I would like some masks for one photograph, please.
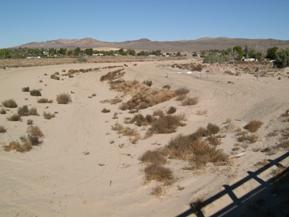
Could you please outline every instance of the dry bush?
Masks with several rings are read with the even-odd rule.
[[[21,116],[17,114],[15,114],[11,115],[11,116],[7,118],[7,120],[12,121],[21,121]]]
[[[263,122],[256,120],[252,120],[254,121],[250,121],[247,125],[244,126],[244,130],[245,129],[251,132],[252,133],[257,132],[260,127],[262,126]]]
[[[183,122],[185,118],[181,115],[164,115],[166,116],[161,116],[156,119],[153,120],[151,124],[151,127],[148,129],[147,134],[149,136],[155,134],[163,134],[176,132],[176,130],[179,126],[183,126],[185,125]]]
[[[23,87],[22,90],[22,92],[29,92],[30,90],[30,88],[28,87]]]
[[[27,125],[33,125],[33,120],[29,119],[27,121]]]
[[[171,89],[171,86],[169,85],[165,85],[161,88],[169,90]]]
[[[72,101],[70,95],[66,93],[62,93],[62,94],[57,95],[56,100],[58,104],[67,104],[71,102]]]
[[[175,89],[175,94],[178,96],[183,95],[181,96],[188,94],[190,91],[186,88],[180,88],[176,90]]]
[[[29,142],[32,146],[38,145],[42,143],[41,139],[45,136],[44,135],[40,129],[39,127],[35,126],[30,126],[29,128],[28,126],[27,133],[27,138]]]
[[[188,63],[184,64],[174,64],[170,66],[174,68],[184,69],[192,71],[200,71],[198,72],[203,71],[201,70],[205,67],[201,64],[195,63]]]
[[[164,164],[166,163],[166,159],[160,150],[151,151],[149,150],[144,153],[140,159],[143,163],[156,164]]]
[[[124,69],[120,69],[113,71],[109,72],[106,74],[100,77],[100,81],[106,81],[106,80],[110,81],[115,80],[120,78],[125,74]]]
[[[136,114],[133,118],[129,120],[129,123],[134,124],[138,126],[146,126],[152,123],[152,122],[154,118],[150,115],[143,116],[142,114]]]
[[[104,113],[109,113],[111,111],[109,109],[103,108],[101,112]]]
[[[161,182],[168,185],[169,184],[171,184],[174,178],[173,175],[172,171],[168,168],[163,167],[163,166],[157,164],[153,164],[148,166],[147,166],[144,171],[145,173],[145,180],[149,182],[152,181],[156,181]]]
[[[39,90],[33,89],[35,90],[30,90],[30,95],[33,96],[41,96],[41,91]]]
[[[54,100],[50,100],[46,98],[40,98],[40,100],[39,98],[37,102],[40,103],[52,103],[53,101]]]
[[[156,110],[153,112],[153,116],[157,116],[160,117],[165,116],[165,113],[161,110]]]
[[[55,73],[51,75],[50,78],[54,80],[60,80],[60,77]]]
[[[157,187],[153,188],[151,194],[155,196],[159,197],[164,194],[164,188],[161,186],[155,186]]]
[[[43,117],[48,120],[49,120],[55,117],[55,114],[54,114],[47,112],[43,112]]]
[[[6,115],[6,110],[2,108],[1,110],[0,108],[0,114],[4,115],[5,113]]]
[[[17,141],[13,141],[11,142],[7,145],[4,146],[4,150],[8,152],[14,150],[18,152],[21,152],[22,153],[30,151],[32,149],[32,145],[28,143],[24,142],[22,144]]]
[[[1,126],[0,127],[0,133],[6,133],[7,131],[5,127]]]
[[[175,113],[177,109],[174,107],[172,106],[168,108],[167,113],[167,114],[171,114]]]
[[[242,132],[238,132],[236,135],[237,139],[238,142],[247,143],[253,143],[257,142],[258,138],[258,136],[253,134],[249,134],[249,133],[245,131],[240,131]]]
[[[2,102],[2,105],[7,108],[16,108],[18,106],[17,103],[12,99],[8,99],[10,100],[6,100]]]
[[[217,125],[210,123],[207,125],[207,130],[209,135],[216,134],[220,131],[220,129]]]
[[[112,130],[116,131],[119,134],[124,136],[128,136],[129,137],[129,141],[134,144],[137,143],[137,142],[140,138],[140,134],[134,129],[128,128],[130,127],[125,127],[122,125],[118,123],[116,123],[113,127],[112,125]]]
[[[198,103],[198,97],[189,97],[185,98],[182,102],[183,107],[184,106],[195,105]]]
[[[207,141],[210,145],[215,146],[220,145],[221,144],[221,140],[215,136],[211,135],[212,136],[207,137]]]
[[[27,105],[25,105],[23,106],[18,108],[18,115],[21,116],[31,116],[29,115],[33,116],[37,116],[38,114],[37,109],[35,108],[31,108],[29,109]]]
[[[152,81],[150,80],[146,80],[142,82],[144,84],[150,87],[152,86]]]
[[[228,161],[228,156],[220,150],[215,148],[215,147],[210,145],[206,142],[200,137],[196,137],[194,132],[193,134],[184,136],[185,135],[179,135],[171,140],[167,146],[163,149],[163,153],[167,155],[170,158],[189,161],[193,164],[193,166],[198,168],[204,165],[209,162],[214,163],[224,163]]]

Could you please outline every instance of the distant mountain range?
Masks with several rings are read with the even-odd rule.
[[[129,41],[119,42],[110,42],[100,41],[92,38],[74,39],[61,39],[42,42],[33,42],[24,44],[17,47],[36,48],[74,48],[78,47],[83,48],[119,48],[141,50],[160,50],[169,52],[184,51],[190,51],[188,52],[196,51],[212,49],[223,49],[231,47],[238,45],[243,46],[247,46],[254,49],[262,51],[274,46],[283,48],[285,47],[289,47],[289,40],[263,39],[253,39],[231,38],[225,38],[221,37],[217,38],[209,38],[207,37],[194,40],[167,41],[152,41],[148,39],[142,39]]]

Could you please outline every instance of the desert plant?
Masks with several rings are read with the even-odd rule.
[[[16,108],[18,106],[16,102],[12,99],[8,99],[10,100],[6,100],[2,102],[2,104],[4,107],[11,108]]]
[[[111,111],[109,109],[103,108],[101,112],[104,113],[109,113]]]
[[[210,123],[207,125],[207,130],[209,135],[216,134],[220,131],[220,129],[217,125]]]
[[[172,106],[168,108],[167,113],[167,114],[171,114],[175,113],[177,109],[174,107]]]
[[[28,139],[32,146],[38,145],[42,142],[41,139],[42,137],[43,139],[44,135],[40,129],[39,127],[35,126],[31,126],[29,127],[28,127],[27,131],[27,135]]]
[[[22,90],[24,92],[29,92],[30,90],[30,88],[28,87],[23,87]]]
[[[140,161],[144,162],[142,163],[157,164],[164,164],[166,163],[166,159],[160,150],[150,151],[151,150],[147,151],[141,156]]]
[[[35,90],[30,90],[30,95],[33,96],[41,96],[41,91],[39,90],[33,89]]]
[[[186,88],[180,88],[176,90],[175,89],[175,93],[177,96],[181,95],[185,95],[189,93],[189,90]]]
[[[150,87],[151,85],[152,87],[152,81],[150,80],[146,80],[142,82],[144,83],[142,84],[144,84]]]
[[[258,131],[258,129],[262,126],[263,122],[256,120],[252,120],[254,121],[250,121],[246,126],[245,124],[244,129],[248,130],[248,131],[253,133]]]
[[[15,114],[11,115],[11,116],[7,118],[7,120],[12,121],[21,121],[21,116],[17,114]]]
[[[48,120],[49,120],[55,117],[55,114],[52,114],[48,112],[43,112],[43,117]]]
[[[0,133],[6,133],[7,131],[5,127],[1,126],[0,127]]]
[[[188,97],[186,98],[182,101],[182,105],[185,106],[192,105],[196,105],[198,102],[198,98],[196,97],[191,98],[193,97]]]
[[[40,98],[40,100],[39,98],[37,102],[40,103],[52,103],[53,101],[54,100],[50,100],[46,98]]]
[[[5,113],[6,115],[6,110],[2,108],[1,110],[0,108],[0,114],[4,115]]]
[[[18,108],[18,115],[21,116],[27,116],[32,115],[37,116],[38,114],[37,109],[35,108],[31,108],[29,109],[27,105],[25,105],[23,106]]]
[[[58,95],[57,94],[56,100],[58,104],[67,104],[71,102],[72,101],[70,95],[65,93],[63,93]]]
[[[27,125],[33,125],[33,120],[29,119],[27,121]]]
[[[144,171],[145,173],[145,177],[146,181],[156,181],[161,182],[168,185],[168,184],[172,183],[173,179],[174,179],[172,171],[168,168],[166,168],[157,164],[153,164],[148,166],[147,166]]]
[[[22,144],[17,141],[13,141],[8,144],[9,145],[4,146],[4,150],[8,152],[9,151],[10,151],[14,150],[18,152],[22,152],[22,153],[30,151],[32,148],[31,144],[27,143],[28,142],[23,142]]]

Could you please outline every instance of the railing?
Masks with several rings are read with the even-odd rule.
[[[227,194],[233,202],[215,213],[211,217],[223,216],[237,208],[246,201],[264,190],[272,183],[279,178],[279,177],[289,173],[289,168],[284,167],[280,162],[289,157],[289,151],[274,160],[269,160],[269,163],[254,172],[248,171],[248,175],[242,179],[231,185],[224,185],[224,190],[218,193],[203,201],[201,201],[195,204],[191,204],[191,207],[187,210],[176,217],[186,217],[194,213],[198,217],[203,217],[205,216],[202,210],[203,208],[216,201]],[[256,180],[260,185],[246,194],[239,198],[236,195],[233,191],[244,184],[251,180]],[[262,173],[272,167],[272,166],[276,166],[280,168],[284,169],[284,171],[276,176],[265,181],[257,176]]]

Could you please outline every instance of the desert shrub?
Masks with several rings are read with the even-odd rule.
[[[39,90],[33,89],[35,90],[30,90],[30,95],[33,96],[41,96],[41,91]]]
[[[210,135],[212,136],[207,137],[207,140],[210,145],[215,146],[220,145],[221,144],[221,140],[215,136],[214,135]]]
[[[161,110],[156,110],[153,112],[153,116],[159,116],[160,117],[165,116],[164,112]]]
[[[185,95],[189,93],[189,90],[186,88],[180,88],[176,90],[175,89],[175,93],[177,96],[181,95]]]
[[[250,121],[246,126],[245,124],[244,129],[248,130],[248,131],[253,133],[258,131],[258,129],[262,126],[263,122],[256,120],[252,120],[254,121]]]
[[[52,74],[50,77],[51,79],[56,80],[60,80],[60,78],[61,77],[57,76],[57,74]]]
[[[172,106],[168,108],[167,113],[167,114],[171,114],[175,113],[177,109],[174,107]]]
[[[238,143],[239,142],[246,143],[253,143],[257,142],[258,138],[259,137],[253,134],[248,134],[248,132],[244,131],[240,131],[242,132],[239,132],[236,134]]]
[[[164,115],[166,116],[161,116],[158,118],[153,120],[150,127],[147,132],[147,135],[158,134],[163,134],[176,132],[176,129],[180,126],[184,126],[185,124],[183,123],[184,119],[184,116],[178,115]]]
[[[123,76],[125,72],[124,73],[124,69],[120,69],[113,71],[109,72],[106,74],[100,77],[100,81],[106,81],[106,80],[110,81],[118,79],[122,77]]]
[[[116,124],[112,126],[112,130],[116,131],[119,134],[124,136],[128,136],[129,137],[129,141],[134,144],[137,143],[137,142],[140,138],[140,136],[138,132],[134,129],[128,127],[124,127],[124,126],[118,123],[116,123]]]
[[[198,98],[196,97],[191,98],[193,97],[189,97],[185,98],[182,102],[183,107],[184,106],[195,105],[198,103]]]
[[[22,90],[24,92],[29,92],[30,90],[30,88],[28,87],[23,87]]]
[[[6,115],[6,110],[2,108],[1,110],[0,108],[0,114],[4,115],[5,113]]]
[[[33,120],[29,119],[27,121],[27,125],[33,125]]]
[[[210,123],[207,125],[207,130],[209,135],[213,134],[217,134],[220,130],[220,129],[217,125]]]
[[[62,94],[57,95],[56,100],[58,104],[67,104],[71,102],[71,98],[69,94],[64,93]]]
[[[144,171],[145,173],[145,177],[146,181],[156,181],[161,182],[165,184],[170,184],[173,180],[174,179],[172,171],[168,168],[166,168],[157,164],[154,164],[147,166]]]
[[[12,121],[21,121],[21,116],[17,114],[15,114],[11,115],[11,116],[7,118],[7,120]]]
[[[37,109],[35,108],[31,108],[29,109],[27,105],[25,105],[23,106],[18,108],[18,115],[21,116],[27,116],[32,115],[37,116],[38,114]]]
[[[163,154],[158,150],[152,151],[148,150],[150,151],[147,151],[141,156],[140,161],[144,162],[142,163],[158,164],[164,164],[166,163],[166,159]]]
[[[7,131],[5,127],[1,126],[0,127],[0,133],[6,133]]]
[[[150,80],[146,80],[142,82],[144,83],[142,84],[144,84],[150,87],[151,85],[152,87],[152,81]]]
[[[16,108],[18,106],[16,102],[12,99],[8,99],[10,100],[6,100],[2,102],[2,104],[4,107],[11,108]]]
[[[184,94],[182,95],[180,95],[176,97],[177,102],[178,101],[182,101],[186,99],[186,95]]]
[[[40,100],[39,98],[37,102],[40,103],[52,103],[53,101],[54,100],[50,100],[46,98],[40,98]]]
[[[109,109],[105,108],[103,108],[101,112],[104,113],[109,113],[111,111]]]
[[[13,141],[11,142],[7,145],[4,146],[4,150],[8,152],[14,150],[18,152],[22,152],[22,153],[30,151],[32,149],[32,145],[26,142],[21,143],[17,141]]]
[[[169,90],[171,89],[171,86],[169,85],[165,85],[161,88]]]
[[[27,132],[27,136],[28,140],[31,144],[33,146],[41,144],[41,138],[45,137],[44,136],[44,135],[40,129],[39,127],[35,126],[30,126],[29,128],[28,126]]]
[[[133,123],[138,126],[145,126],[149,124],[153,121],[153,117],[150,115],[143,116],[142,114],[137,114],[128,122],[132,124],[133,124]]]
[[[43,117],[48,120],[49,120],[55,117],[55,114],[54,114],[47,112],[43,112]]]

